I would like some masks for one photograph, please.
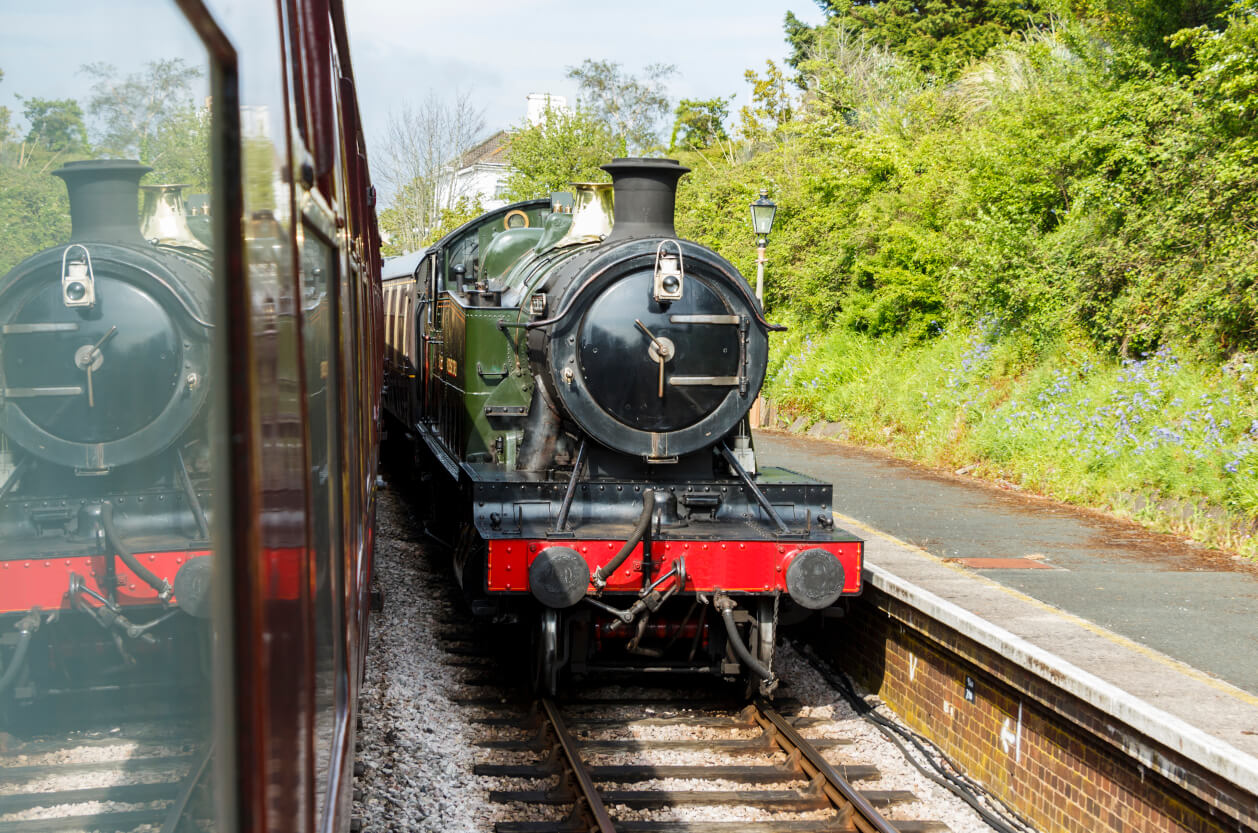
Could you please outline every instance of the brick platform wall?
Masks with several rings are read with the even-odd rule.
[[[1258,829],[1258,802],[1239,788],[1126,726],[1083,701],[866,584],[865,595],[851,603],[847,616],[828,627],[822,647],[868,690],[876,693],[911,727],[934,741],[962,768],[1047,833],[1059,831],[1110,833],[1189,831],[1253,831]]]

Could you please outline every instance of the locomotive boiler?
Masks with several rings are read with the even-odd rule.
[[[767,694],[776,686],[772,661],[778,623],[826,607],[860,590],[862,543],[833,526],[831,485],[757,462],[747,414],[765,379],[771,325],[737,269],[712,249],[677,237],[673,223],[677,182],[688,169],[668,159],[618,159],[605,166],[613,184],[577,184],[571,198],[513,204],[471,221],[424,252],[386,266],[386,408],[432,472],[430,496],[454,546],[455,572],[478,613],[533,626],[534,683],[553,692],[563,676],[610,670],[690,671],[729,677],[743,673]]]
[[[90,679],[94,660],[106,666],[135,665],[136,655],[167,651],[173,633],[196,629],[189,619],[208,615],[209,551],[208,458],[205,405],[210,384],[211,263],[207,248],[181,226],[179,196],[169,188],[150,189],[146,240],[137,218],[140,180],[150,169],[134,161],[96,160],[68,163],[52,173],[64,180],[69,193],[72,229],[68,241],[28,257],[0,279],[0,542],[0,697],[38,698],[42,687],[66,688]],[[72,651],[70,647],[100,642],[115,644],[117,651]]]

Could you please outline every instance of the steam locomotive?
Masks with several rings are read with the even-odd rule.
[[[184,224],[179,189],[146,185],[147,226],[143,235],[137,218],[140,179],[151,169],[133,161],[96,160],[69,163],[54,172],[69,190],[72,228],[69,241],[26,258],[0,280],[0,619],[0,696],[36,697],[41,686],[63,688],[89,680],[96,651],[68,653],[64,647],[112,640],[118,651],[106,662],[135,664],[135,657],[166,645],[173,663],[186,662],[188,647],[171,648],[175,634],[198,631],[194,621],[208,617],[209,551],[208,449],[205,405],[210,385],[211,265],[209,250]],[[30,650],[42,625],[58,636],[40,640],[43,650]]]
[[[456,575],[476,612],[500,621],[528,622],[532,628],[533,681],[538,689],[554,693],[565,677],[614,670],[681,671],[744,678],[766,695],[777,685],[772,663],[778,624],[824,608],[861,590],[862,541],[833,526],[831,486],[787,470],[758,466],[747,414],[765,379],[770,325],[737,269],[714,251],[675,235],[676,182],[689,170],[671,159],[624,159],[605,165],[613,184],[574,184],[575,194],[509,205],[472,220],[423,252],[385,264],[386,411],[428,478],[435,521],[448,523]]]

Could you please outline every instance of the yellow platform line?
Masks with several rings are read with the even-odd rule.
[[[1111,642],[1169,667],[1180,673],[1249,705],[1258,706],[1258,697],[1210,674],[1069,612],[1030,596],[946,559],[940,558],[921,547],[902,540],[854,518],[832,511],[832,515],[839,525],[851,531],[858,531],[877,537],[1003,592],[1043,611],[1051,613]],[[981,611],[971,611],[980,615]]]

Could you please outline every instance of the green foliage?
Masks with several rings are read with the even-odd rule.
[[[212,179],[210,156],[211,110],[190,105],[176,110],[159,123],[149,157],[146,162],[155,168],[148,176],[148,182],[181,183],[191,186],[187,193],[207,192],[210,188]]]
[[[807,322],[795,319],[791,331],[773,344],[768,391],[785,409],[843,423],[852,441],[891,447],[899,455],[950,468],[977,466],[973,473],[1066,500],[1129,512],[1154,525],[1190,534],[1209,544],[1230,546],[1258,556],[1250,525],[1258,512],[1258,401],[1253,384],[1258,376],[1253,356],[1220,366],[1188,362],[1167,349],[1142,359],[1115,360],[1080,344],[1059,339],[1035,349],[1018,337],[987,327],[954,329],[925,344],[899,335],[875,340],[843,329],[813,333]]]
[[[808,92],[810,116],[840,120],[846,124],[876,127],[886,117],[901,119],[914,97],[921,94],[925,86],[925,79],[916,67],[870,39],[867,35],[845,26],[833,25],[812,31],[807,54],[795,62],[798,73],[796,83]]]
[[[793,68],[798,69],[803,61],[807,60],[811,54],[817,33],[826,27],[812,27],[802,21],[792,12],[787,10],[784,20],[785,39],[791,48],[791,53],[786,60],[787,65]]]
[[[254,212],[272,212],[275,206],[274,161],[277,155],[277,149],[272,141],[264,136],[255,136],[242,139],[241,143],[243,162],[244,184],[244,202],[246,216],[252,216]]]
[[[666,81],[677,72],[675,65],[658,63],[645,66],[642,78],[625,73],[617,62],[585,59],[580,67],[568,67],[567,76],[579,82],[580,104],[609,127],[620,146],[617,155],[641,155],[656,149],[659,143],[656,125],[669,111],[669,101],[666,91]]]
[[[1258,100],[1258,25],[1253,14],[1237,12],[1220,33],[1206,27],[1178,36],[1192,48],[1194,73],[1111,74],[1076,56],[1056,32],[1011,39],[947,84],[931,83],[917,69],[863,37],[836,26],[818,34],[800,68],[805,88],[804,106],[747,160],[712,157],[692,174],[678,226],[723,250],[741,251],[749,244],[744,207],[759,186],[772,183],[780,214],[769,248],[767,299],[771,306],[788,306],[823,327],[832,323],[872,335],[902,333],[923,340],[954,321],[994,320],[1042,345],[1065,333],[1087,338],[1100,349],[1128,357],[1174,343],[1205,359],[1258,349],[1258,145],[1253,126]]]
[[[826,27],[848,28],[867,35],[875,42],[902,56],[923,72],[947,80],[955,78],[970,63],[983,57],[993,48],[1004,43],[1009,35],[1045,28],[1049,21],[1048,3],[1023,0],[935,0],[926,4],[909,0],[866,0],[862,2],[847,0],[820,0],[819,4],[827,13]],[[794,50],[789,63],[797,68],[809,56],[819,34],[788,15],[786,27],[788,40]]]
[[[729,116],[729,104],[734,97],[718,97],[702,100],[690,99],[681,99],[674,112],[675,120],[669,144],[669,152],[673,153],[680,149],[695,150],[710,147],[720,141],[727,141],[729,137],[724,125]]]
[[[793,109],[793,104],[785,75],[775,62],[767,60],[763,77],[751,69],[745,71],[744,78],[752,87],[751,94],[752,104],[740,109],[741,131],[745,139],[753,142],[761,142],[773,136],[774,131],[791,120]]]
[[[1258,504],[1258,0],[1239,0],[1220,18],[1218,4],[1103,2],[1051,30],[1035,28],[989,41],[975,34],[961,63],[912,47],[907,4],[824,2],[830,21],[810,30],[788,20],[802,95],[782,124],[762,119],[752,153],[737,158],[705,149],[688,155],[677,220],[678,231],[722,251],[745,275],[754,275],[754,244],[746,209],[759,187],[770,187],[780,212],[768,247],[766,299],[770,317],[790,320],[793,331],[775,346],[769,392],[790,410],[845,423],[852,439],[936,464],[979,465],[977,472],[1062,498],[1141,514],[1145,520],[1256,554],[1252,525]],[[945,15],[978,5],[918,4],[912,14]]]
[[[71,153],[81,153],[87,151],[88,141],[81,108],[73,99],[58,100],[38,98],[24,99],[23,114],[29,126],[25,141],[41,149]]]
[[[181,58],[151,63],[147,73],[118,82],[111,69],[97,64],[90,70],[97,78],[93,99],[86,110],[102,119],[97,132],[109,141],[97,151],[104,155],[141,151],[141,160],[155,167],[147,182],[182,182],[202,192],[210,188],[209,149],[210,113],[187,102],[190,81],[200,72],[186,67]],[[22,141],[7,128],[7,111],[0,115],[0,275],[31,254],[66,241],[70,231],[69,205],[64,183],[50,173],[63,163],[86,157],[89,152],[82,105],[77,101],[31,97],[22,99],[28,130]],[[272,190],[274,148],[266,141],[252,168],[261,168],[258,184],[248,190],[253,199]],[[133,116],[141,126],[124,142],[118,143]],[[249,203],[273,209],[274,201]],[[106,104],[102,98],[113,94],[119,98]]]
[[[1187,72],[1193,56],[1189,43],[1175,37],[1180,31],[1207,27],[1222,28],[1220,18],[1232,4],[1229,0],[1071,0],[1068,4],[1075,18],[1090,21],[1090,30],[1105,42],[1108,54],[1107,59],[1121,75],[1144,74],[1146,66],[1167,67],[1179,73]]]
[[[572,112],[548,108],[539,124],[522,128],[512,135],[505,156],[511,170],[506,182],[507,198],[514,201],[546,196],[554,191],[566,189],[571,181],[606,181],[609,177],[598,168],[616,155],[619,142],[604,120],[589,111],[580,109]]]
[[[442,209],[439,221],[428,233],[426,237],[421,243],[420,248],[426,247],[440,239],[450,232],[484,213],[485,209],[478,195],[474,197],[461,196],[457,199],[452,207]]]
[[[405,214],[396,207],[387,208],[380,212],[378,222],[383,232],[382,254],[387,257],[395,256],[424,249],[458,227],[484,213],[485,208],[478,195],[474,197],[460,196],[451,207],[440,209],[439,219],[424,233],[414,230],[408,233],[403,227],[406,221]]]
[[[62,182],[36,166],[19,167],[8,164],[0,164],[0,275],[5,273],[24,258],[43,249],[63,242],[68,238],[70,230],[68,197]]]
[[[1258,116],[1258,0],[1237,0],[1226,20],[1226,28],[1219,33],[1206,26],[1182,30],[1174,37],[1172,46],[1192,47],[1194,63],[1197,70],[1196,88],[1216,115],[1218,126],[1230,136],[1252,136],[1252,127]]]
[[[486,139],[483,111],[476,106],[470,93],[460,89],[438,91],[433,89],[416,105],[405,104],[390,113],[378,154],[373,155],[373,177],[381,188],[387,208],[380,213],[380,228],[391,253],[415,251],[423,245],[433,227],[440,225],[442,210],[453,208],[457,182],[451,178],[452,172],[465,167],[473,150],[484,153],[497,151],[506,136],[500,132]]]
[[[6,107],[0,107],[0,143],[7,141],[10,130],[11,111]],[[3,69],[0,69],[0,82],[2,82],[4,77]]]
[[[121,78],[114,66],[100,62],[84,65],[80,71],[95,79],[87,110],[99,123],[97,145],[102,152],[122,157],[136,158],[149,165],[161,161],[160,155],[165,152],[158,135],[162,125],[190,106],[192,81],[202,76],[202,70],[188,65],[183,58],[151,60],[144,71]]]
[[[395,256],[419,250],[426,236],[423,229],[418,224],[418,213],[412,209],[424,199],[420,193],[421,183],[415,179],[400,188],[391,200],[389,207],[381,210],[378,215],[378,224],[382,234],[382,253],[386,256]]]

